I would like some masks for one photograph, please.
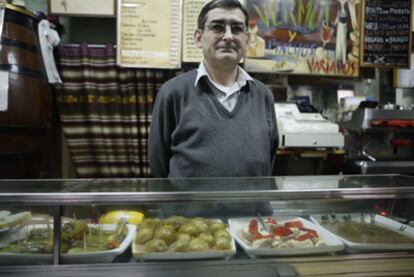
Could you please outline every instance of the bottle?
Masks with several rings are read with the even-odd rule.
[[[346,59],[347,35],[347,17],[346,12],[342,11],[339,14],[338,20],[336,28],[336,42],[335,53],[335,57],[337,61],[340,60],[344,64],[346,63]]]

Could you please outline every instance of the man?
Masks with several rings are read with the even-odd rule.
[[[252,79],[238,64],[245,55],[250,40],[247,33],[248,13],[245,7],[237,0],[212,0],[203,7],[198,18],[198,27],[194,35],[196,46],[202,49],[204,58],[197,69],[182,74],[164,84],[159,91],[154,106],[149,141],[149,155],[151,172],[154,177],[184,178],[191,177],[230,177],[253,176],[271,176],[272,162],[277,145],[277,128],[272,95],[262,82]]]

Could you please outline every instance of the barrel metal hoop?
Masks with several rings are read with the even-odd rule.
[[[3,70],[8,71],[11,73],[19,74],[20,75],[24,75],[37,78],[47,82],[47,78],[45,74],[42,72],[38,70],[35,70],[27,68],[13,64],[0,64],[0,70]]]
[[[29,16],[35,19],[36,18],[34,14],[23,8],[21,8],[17,6],[7,3],[6,2],[5,7],[8,9],[24,14]]]
[[[28,50],[35,53],[40,53],[39,48],[34,45],[29,44],[18,40],[5,38],[2,38],[1,41],[1,45],[13,46],[18,48]]]
[[[37,34],[37,20],[34,18],[22,16],[19,12],[13,10],[7,9],[5,10],[4,23],[9,22],[15,24],[30,30],[36,29],[35,30]]]

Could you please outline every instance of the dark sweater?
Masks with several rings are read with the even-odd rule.
[[[149,155],[151,172],[154,177],[227,177],[250,176],[271,176],[271,162],[277,147],[277,128],[274,110],[273,98],[269,90],[259,81],[248,81],[247,85],[242,88],[234,110],[230,112],[226,110],[216,98],[207,84],[208,79],[203,77],[195,88],[194,86],[197,70],[192,70],[166,82],[161,88],[157,96],[154,106],[149,139]]]

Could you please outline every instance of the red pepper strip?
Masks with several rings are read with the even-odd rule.
[[[298,229],[304,228],[303,223],[300,221],[293,221],[289,222],[285,222],[284,225],[285,227],[292,228],[300,228]]]
[[[316,233],[309,232],[305,234],[295,238],[294,239],[299,241],[303,241],[309,239],[311,239],[317,237]]]
[[[292,232],[289,228],[281,226],[277,227],[272,228],[271,234],[272,233],[273,235],[280,236],[287,236],[291,234],[292,234]]]
[[[252,234],[259,234],[258,225],[258,224],[257,220],[254,219],[250,221],[248,228],[249,233]]]
[[[275,219],[269,217],[268,219],[267,217],[266,223],[275,224],[276,226],[277,222]]]

